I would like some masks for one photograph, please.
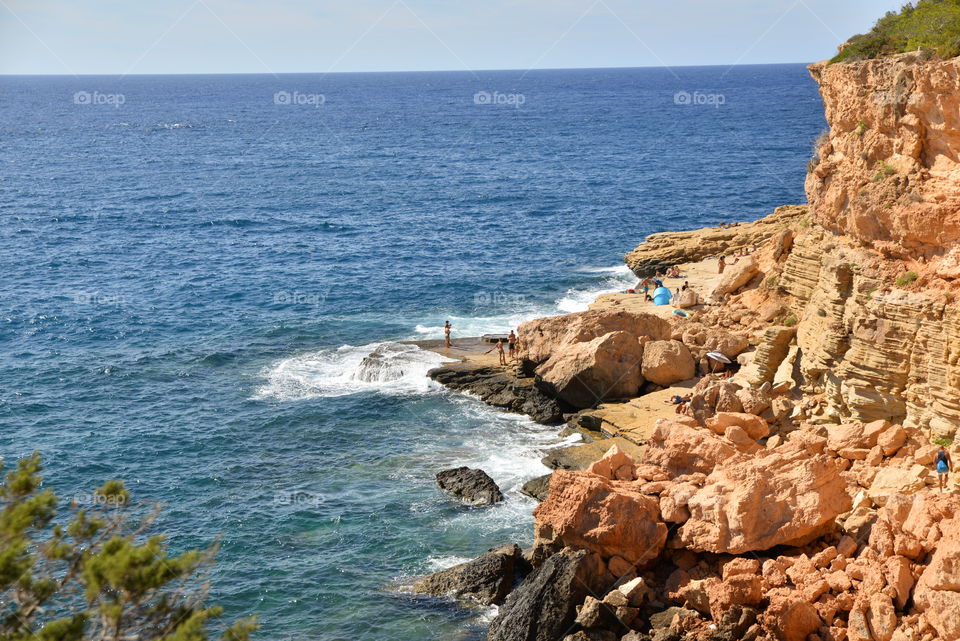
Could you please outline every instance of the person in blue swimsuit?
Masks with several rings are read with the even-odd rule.
[[[936,468],[938,475],[940,491],[943,492],[948,481],[948,476],[952,469],[952,463],[950,455],[942,444],[936,456]]]

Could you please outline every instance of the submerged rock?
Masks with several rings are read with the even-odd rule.
[[[413,589],[415,593],[437,596],[446,596],[473,601],[482,605],[501,604],[513,586],[522,552],[518,545],[512,544],[491,550],[474,560],[431,574],[416,584]]]
[[[439,472],[436,476],[436,482],[440,488],[470,505],[477,506],[491,505],[503,501],[504,497],[500,489],[489,475],[482,470],[465,467],[460,467]]]

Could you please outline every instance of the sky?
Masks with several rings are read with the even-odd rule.
[[[864,32],[886,11],[899,8],[905,0],[581,0],[227,0],[0,0],[0,74],[79,74],[256,73],[514,69],[718,65],[816,61],[832,56],[840,43],[853,34]]]

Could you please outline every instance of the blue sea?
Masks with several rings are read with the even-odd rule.
[[[493,612],[410,595],[402,589],[418,574],[440,569],[506,542],[531,543],[533,502],[518,493],[524,481],[548,471],[538,462],[546,450],[576,439],[439,388],[423,375],[442,359],[393,342],[440,337],[444,320],[453,322],[454,338],[507,329],[526,319],[583,309],[596,293],[623,289],[634,281],[621,259],[649,233],[759,218],[781,204],[801,203],[811,142],[825,125],[815,84],[801,65],[547,71],[297,75],[1,77],[0,91],[0,451],[7,465],[37,449],[44,455],[48,483],[67,502],[112,478],[125,479],[138,500],[166,505],[160,524],[175,551],[223,540],[211,593],[230,618],[255,614],[265,639],[379,641],[478,639]],[[504,488],[508,501],[488,509],[469,509],[448,499],[433,484],[437,470],[460,465],[481,466]],[[376,348],[387,355],[376,368],[362,362]]]

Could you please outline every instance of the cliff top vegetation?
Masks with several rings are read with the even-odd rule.
[[[904,5],[899,12],[891,11],[878,20],[870,32],[853,36],[842,50],[829,63],[846,62],[878,58],[918,50],[925,58],[950,58],[960,55],[960,0],[920,0]]]

